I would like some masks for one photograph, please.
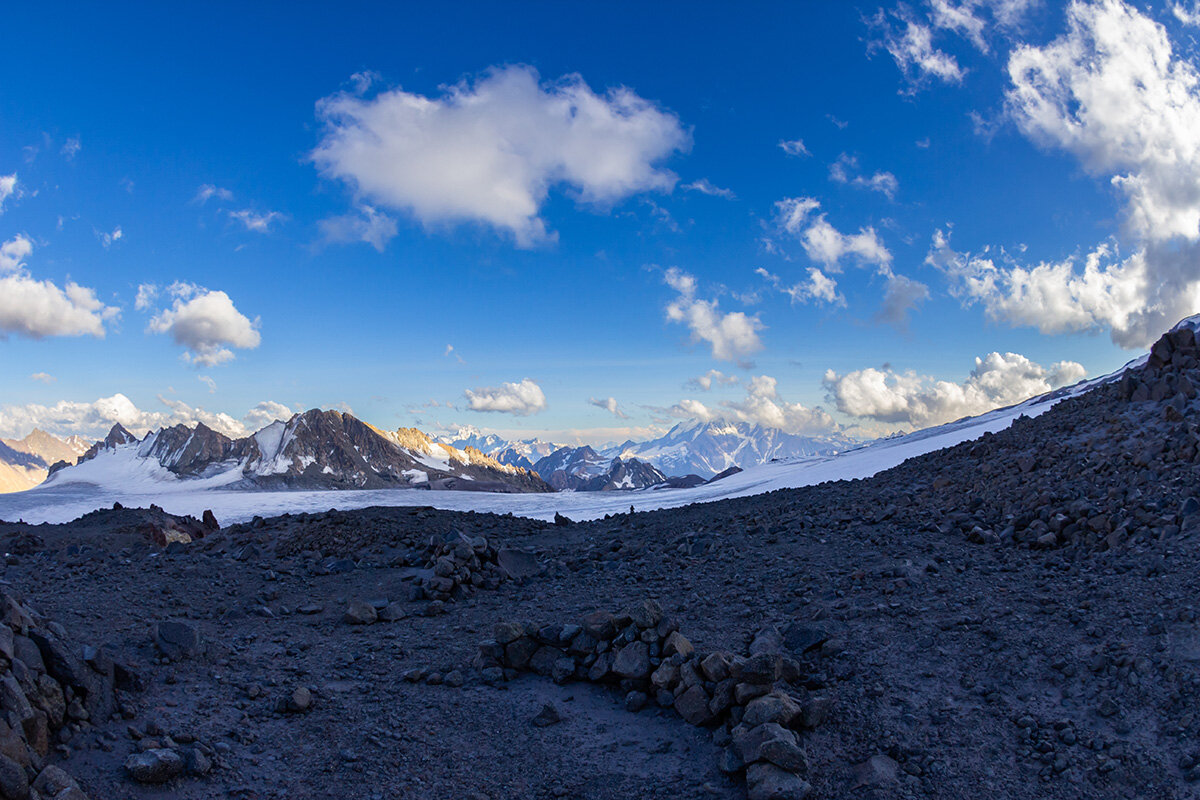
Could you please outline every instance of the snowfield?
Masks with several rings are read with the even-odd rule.
[[[652,489],[616,492],[567,492],[543,494],[501,494],[410,489],[300,491],[258,491],[227,488],[242,476],[238,468],[206,478],[182,480],[155,462],[137,458],[137,444],[125,445],[54,477],[47,483],[26,492],[0,495],[0,520],[61,523],[116,502],[136,508],[156,504],[171,513],[198,516],[210,508],[223,525],[262,516],[378,506],[430,506],[449,510],[490,512],[550,520],[557,512],[578,521],[634,509],[644,511],[749,496],[786,488],[796,488],[830,481],[866,478],[914,457],[1005,429],[1021,415],[1036,417],[1058,402],[1120,375],[1124,370],[1026,401],[1017,405],[902,436],[878,441],[835,455],[766,463],[713,483],[689,489]]]

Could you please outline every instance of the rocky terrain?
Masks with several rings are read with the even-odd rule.
[[[91,446],[76,435],[60,439],[39,429],[35,429],[22,439],[0,439],[0,493],[23,491],[39,484],[45,479],[55,464],[73,464]]]
[[[0,718],[11,732],[0,761],[0,797],[115,798],[689,798],[1190,798],[1200,793],[1200,396],[1200,350],[1190,329],[1157,342],[1146,365],[1004,431],[915,459],[873,478],[581,523],[407,508],[288,515],[227,526],[140,509],[107,509],[66,525],[0,524],[6,596],[44,615],[28,628],[53,633],[60,656],[49,656],[37,637],[5,653],[5,630],[25,636],[5,618],[0,644]],[[112,705],[89,710],[89,680],[107,688],[112,663]]]

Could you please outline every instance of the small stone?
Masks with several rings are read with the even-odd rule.
[[[385,605],[382,609],[377,612],[379,620],[385,622],[394,622],[404,619],[408,616],[407,611],[399,601],[394,601]]]
[[[173,661],[195,657],[203,654],[205,647],[202,637],[198,629],[192,624],[180,621],[167,620],[158,623],[155,628],[154,641],[156,647],[164,656]]]
[[[368,625],[374,623],[378,618],[378,614],[374,607],[370,604],[362,601],[354,601],[349,604],[342,618],[344,623],[354,625]]]
[[[649,698],[645,693],[638,691],[630,691],[625,698],[625,707],[627,711],[634,712],[639,711],[645,707]]]
[[[303,713],[308,711],[311,707],[313,698],[310,690],[306,687],[301,686],[294,689],[287,702],[287,710],[292,713]]]
[[[851,776],[852,788],[876,786],[893,782],[897,780],[898,763],[887,755],[877,754],[866,761],[851,767]]]
[[[803,778],[769,763],[756,763],[750,765],[747,771],[748,800],[805,800],[813,789]]]
[[[695,650],[689,640],[677,631],[670,633],[663,645],[662,651],[664,656],[670,656],[676,654],[686,657],[690,655]]]
[[[564,718],[553,703],[546,703],[541,710],[531,721],[534,726],[539,727],[546,727],[562,722]]]
[[[182,774],[187,767],[184,758],[175,751],[164,748],[157,748],[129,756],[124,765],[131,778],[138,783],[155,784],[164,783]]]

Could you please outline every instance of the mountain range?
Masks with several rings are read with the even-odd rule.
[[[167,476],[252,488],[427,488],[509,492],[580,491],[613,491],[665,486],[694,486],[733,470],[778,460],[836,453],[855,444],[845,437],[806,437],[743,422],[716,421],[680,423],[659,438],[600,448],[557,444],[536,439],[510,440],[468,426],[436,438],[410,427],[387,432],[341,412],[310,410],[236,440],[201,424],[191,427],[180,425],[152,432],[140,439],[116,424],[103,441],[89,445],[77,435],[62,440],[37,429],[23,440],[0,440],[0,493],[33,488],[63,468],[94,461],[85,471],[130,470],[135,463],[159,468]],[[80,479],[80,470],[75,470],[59,481]]]

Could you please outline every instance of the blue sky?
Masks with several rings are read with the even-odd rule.
[[[332,14],[314,3],[244,10],[243,6],[74,8],[71,15],[27,5],[1,12],[9,36],[0,59],[0,287],[0,435],[21,435],[35,424],[63,433],[202,420],[236,434],[293,409],[336,406],[383,427],[470,424],[507,433],[599,442],[647,434],[690,416],[744,419],[815,434],[848,428],[866,435],[933,424],[1118,367],[1178,318],[1194,310],[1200,272],[1192,253],[1200,234],[1200,96],[1193,50],[1199,15],[1195,6],[1019,0],[930,0],[924,3],[608,4],[597,6],[458,4],[452,9],[364,6]]]

